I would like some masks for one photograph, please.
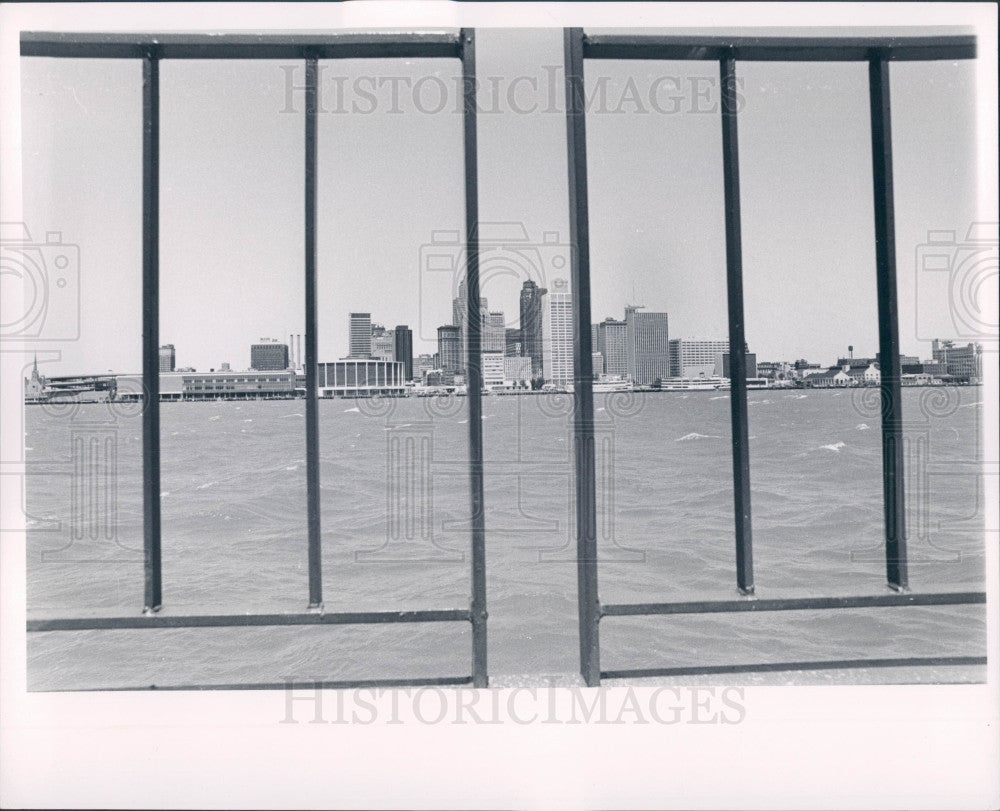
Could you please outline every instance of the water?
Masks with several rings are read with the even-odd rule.
[[[363,402],[320,402],[324,600],[327,611],[465,608],[470,600],[466,399],[412,398]],[[161,408],[164,603],[171,613],[233,613],[302,610],[307,602],[304,405],[301,401],[165,403]],[[711,392],[597,395],[599,574],[602,603],[734,598],[735,588],[728,397]],[[884,593],[880,435],[876,391],[775,391],[749,393],[756,585],[759,597]],[[575,673],[578,654],[570,397],[484,397],[490,671],[497,675]],[[26,409],[28,463],[43,463],[27,482],[29,617],[137,614],[142,603],[141,419],[132,406],[89,405]],[[469,674],[471,637],[467,623],[421,625],[73,632],[28,635],[30,689],[321,679],[393,678]],[[901,656],[982,655],[985,651],[984,606],[605,619],[601,624],[603,669]],[[911,588],[916,592],[984,588],[979,388],[905,390]],[[886,671],[886,678],[935,681],[955,677],[955,667]],[[824,673],[823,678],[850,683],[871,677],[862,670]]]

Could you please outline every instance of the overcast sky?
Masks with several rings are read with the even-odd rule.
[[[161,68],[161,343],[175,343],[179,366],[246,368],[251,341],[303,332],[303,122],[300,66],[278,61],[165,61]],[[742,103],[739,121],[747,339],[759,358],[831,362],[852,343],[857,354],[875,354],[877,341],[870,142],[866,64],[739,63]],[[437,325],[449,322],[457,279],[440,269],[441,257],[458,256],[460,247],[434,244],[463,227],[462,119],[455,95],[458,60],[324,61],[319,138],[319,359],[333,360],[347,353],[347,312],[370,311],[375,322],[414,328],[414,352],[433,351]],[[717,63],[708,62],[587,62],[587,87],[595,96],[588,119],[593,317],[622,316],[626,302],[669,312],[671,337],[726,338],[725,255]],[[138,61],[25,58],[22,62],[25,219],[37,243],[51,230],[80,247],[81,339],[58,346],[64,360],[45,366],[47,374],[141,369],[141,66]],[[567,277],[568,214],[561,30],[478,30],[480,216],[484,226],[483,293],[516,327],[518,291],[528,272],[543,285]],[[920,271],[915,257],[929,230],[956,230],[960,242],[975,214],[975,94],[972,62],[891,64],[901,342],[904,352],[929,356],[929,337],[955,337],[943,275]]]

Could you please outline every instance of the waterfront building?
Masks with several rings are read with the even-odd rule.
[[[628,332],[626,320],[617,320],[609,317],[595,326],[596,340],[593,345],[593,350],[601,353],[603,360],[603,373],[616,376],[625,376],[629,374],[628,353]]]
[[[625,309],[626,347],[626,357],[627,373],[636,385],[649,385],[670,376],[671,370],[669,351],[668,314],[664,312],[640,312],[641,305],[628,305]]]
[[[347,359],[369,359],[371,352],[372,323],[370,313],[349,313],[349,350]]]
[[[504,380],[511,383],[530,382],[532,378],[532,362],[530,357],[506,357],[504,360]]]
[[[982,381],[982,345],[977,343],[970,343],[965,347],[957,346],[950,340],[934,339],[932,343],[932,355],[934,361],[944,364],[947,375],[957,378],[966,382],[977,384]]]
[[[548,292],[545,288],[541,288],[533,281],[529,280],[523,283],[520,295],[520,312],[521,354],[532,359],[532,379],[542,377],[544,373],[543,328],[543,298]]]
[[[374,359],[343,359],[338,361],[317,364],[317,385],[319,396],[324,398],[337,397],[400,396],[405,393],[404,364],[400,362]]]
[[[720,355],[729,351],[729,340],[675,339],[670,339],[669,344],[669,350],[671,377],[692,378],[714,376],[716,363]]]
[[[574,374],[572,308],[572,295],[568,291],[568,283],[562,279],[556,279],[553,285],[553,292],[548,294],[548,300],[542,310],[542,367],[545,380],[556,385],[566,385],[573,382]]]
[[[175,371],[176,363],[176,356],[174,344],[168,344],[159,347],[159,372],[171,372]]]
[[[459,372],[464,366],[461,360],[461,332],[459,326],[451,325],[444,325],[438,328],[438,354],[439,360],[438,367],[444,371],[454,373]]]
[[[279,342],[275,339],[261,338],[260,341],[251,345],[250,364],[251,369],[257,371],[272,371],[290,369],[288,345]]]
[[[483,384],[485,386],[493,386],[503,384],[505,379],[505,359],[502,351],[486,351],[481,354],[481,369]]]

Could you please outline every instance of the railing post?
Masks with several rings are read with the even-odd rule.
[[[475,36],[475,29],[461,29],[463,83],[465,202],[467,256],[466,275],[466,315],[467,333],[466,374],[468,409],[471,522],[472,580],[471,616],[473,639],[473,687],[488,687],[485,534],[485,509],[483,489],[482,391],[481,353],[482,331],[480,306],[478,220],[478,186]]]
[[[567,28],[564,33],[565,85],[567,123],[570,243],[572,248],[571,269],[574,334],[574,410],[577,558],[581,674],[589,687],[600,684],[600,658],[599,635],[600,607],[597,582],[597,542],[594,422],[590,291],[585,109],[583,53],[583,29]]]
[[[159,370],[159,275],[158,271],[159,223],[159,56],[151,50],[143,57],[143,134],[142,157],[143,197],[143,265],[142,286],[143,306],[143,384],[145,396],[143,415],[144,594],[144,612],[157,612],[162,604],[160,451]]]
[[[741,594],[750,595],[754,592],[748,422],[747,403],[745,322],[743,296],[738,134],[737,115],[737,93],[734,58],[727,56],[720,60],[722,133],[728,300],[731,420],[733,464],[735,531],[737,586]]]
[[[908,589],[905,506],[904,495],[904,449],[903,445],[895,242],[889,72],[889,62],[876,52],[869,61],[869,85],[873,165],[874,207],[880,362],[882,453],[887,580],[889,586],[899,592]]]
[[[305,61],[305,194],[304,206],[305,228],[305,367],[306,401],[305,405],[308,544],[309,608],[318,609],[322,607],[322,577],[320,499],[317,357],[316,244],[317,130],[317,82],[318,60],[308,52]]]

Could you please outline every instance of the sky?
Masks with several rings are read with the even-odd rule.
[[[247,368],[251,342],[304,331],[302,66],[286,61],[165,61],[161,67],[160,340],[176,346],[178,366]],[[321,362],[346,355],[349,311],[371,312],[375,323],[412,327],[415,353],[434,351],[437,325],[449,323],[462,265],[463,192],[462,121],[456,93],[458,60],[324,61],[319,122],[318,346]],[[867,68],[864,64],[738,63],[741,203],[747,341],[760,360],[832,362],[852,345],[859,356],[878,351]],[[593,320],[622,316],[626,302],[669,313],[671,337],[726,338],[725,245],[717,63],[587,61],[585,79],[593,100],[587,119]],[[24,215],[35,244],[51,231],[79,249],[79,273],[59,292],[64,322],[45,325],[71,339],[48,345],[62,353],[45,374],[135,372],[141,368],[141,66],[137,61],[23,58],[22,63]],[[483,295],[517,327],[517,293],[526,277],[548,286],[569,275],[566,139],[560,29],[478,29],[476,47],[481,91],[478,130]],[[958,337],[946,275],[923,267],[920,256],[929,231],[954,231],[959,248],[975,215],[975,88],[972,62],[892,63],[891,80],[901,350],[929,357],[929,339]]]

